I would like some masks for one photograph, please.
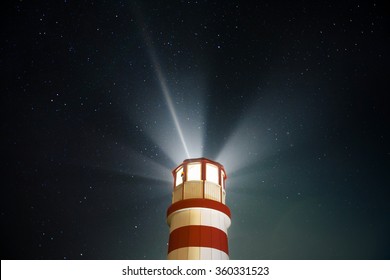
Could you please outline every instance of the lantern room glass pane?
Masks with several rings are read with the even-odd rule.
[[[192,163],[187,165],[187,181],[194,180],[201,180],[201,163]]]
[[[176,186],[177,186],[183,183],[183,176],[182,178],[183,172],[183,167],[180,167],[176,172]]]
[[[207,163],[206,166],[206,180],[214,183],[219,184],[219,176],[218,167],[212,164]]]

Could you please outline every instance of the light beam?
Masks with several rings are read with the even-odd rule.
[[[188,148],[186,144],[182,130],[179,121],[170,93],[166,84],[165,79],[162,72],[161,67],[154,50],[152,46],[150,38],[144,33],[144,35],[149,54],[151,58],[153,66],[154,66],[161,89],[165,100],[168,106],[169,111],[174,123],[185,151],[188,158],[191,158]]]
[[[167,103],[169,111],[173,120],[179,135],[181,141],[185,150],[186,154],[188,158],[191,158],[184,137],[174,106],[171,97],[161,70],[161,68],[156,58],[152,56],[152,60],[154,65],[155,66],[158,79],[165,99]]]

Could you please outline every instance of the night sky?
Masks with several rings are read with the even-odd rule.
[[[169,229],[165,220],[173,185],[171,170],[187,158],[203,156],[224,164],[227,172],[227,204],[232,212],[232,225],[229,230],[230,259],[390,259],[390,165],[388,96],[390,35],[389,20],[379,3],[358,1],[188,1],[11,1],[3,10],[0,65],[2,110],[1,259],[166,259]]]

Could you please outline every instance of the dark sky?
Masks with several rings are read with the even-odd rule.
[[[166,259],[168,228],[165,222],[166,210],[170,203],[173,180],[170,172],[186,158],[205,156],[224,165],[227,172],[227,203],[232,212],[232,225],[229,230],[230,258],[235,259],[390,259],[389,191],[390,185],[389,111],[385,96],[389,94],[389,21],[379,3],[357,1],[182,1],[13,1],[3,10],[1,38],[2,158],[3,181],[1,188],[1,259]]]

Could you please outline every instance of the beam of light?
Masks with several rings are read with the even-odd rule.
[[[193,67],[189,74],[187,65],[183,65],[182,69],[179,64],[175,71],[171,73],[175,78],[175,83],[171,83],[164,71],[165,68],[158,54],[158,46],[152,41],[152,29],[148,28],[148,20],[143,16],[142,9],[142,5],[138,3],[132,3],[132,13],[136,18],[135,22],[142,37],[148,57],[155,72],[155,79],[157,83],[148,83],[140,85],[140,94],[132,97],[131,102],[122,104],[125,114],[130,117],[133,126],[129,129],[135,129],[139,132],[143,132],[155,146],[159,148],[161,154],[154,160],[162,160],[161,156],[163,155],[171,160],[171,168],[182,162],[183,158],[199,157],[203,156],[203,140],[205,124],[204,103],[205,81],[204,74],[206,70],[199,67]],[[180,106],[177,105],[177,97],[180,97]],[[147,103],[142,96],[147,96]],[[161,92],[161,94],[153,94],[157,91]],[[162,100],[165,106],[160,106]],[[150,114],[145,114],[145,112],[153,112]]]
[[[141,155],[141,154],[134,151],[129,147],[125,154],[128,159],[129,160],[121,161],[126,163],[120,166],[120,170],[117,166],[116,171],[118,169],[127,174],[149,179],[165,182],[171,182],[171,170],[165,166],[157,162],[153,159],[145,155]],[[120,153],[116,154],[119,158]],[[123,155],[123,151],[119,151],[122,153]]]
[[[188,158],[190,158],[190,156],[189,151],[184,138],[183,132],[181,128],[177,114],[171,97],[170,93],[166,84],[165,79],[162,72],[161,67],[154,50],[150,39],[145,33],[144,35],[145,39],[150,56],[157,75],[158,80],[160,84],[161,90],[163,94],[165,100],[168,106],[169,111],[171,116],[173,120],[178,133],[182,144]]]
[[[239,171],[260,160],[263,158],[267,147],[266,136],[264,131],[258,126],[258,121],[248,118],[241,123],[231,135],[219,153],[216,160],[224,165],[227,171],[231,175]]]
[[[257,163],[265,159],[275,152],[280,141],[283,136],[274,128],[279,126],[278,125],[274,118],[270,118],[275,114],[274,112],[278,106],[274,104],[275,100],[267,98],[264,100],[263,98],[259,98],[252,103],[252,106],[241,119],[236,128],[231,134],[220,151],[217,157],[217,161],[223,163],[227,170],[228,174],[232,175],[241,173],[238,171],[245,169],[251,169]]]
[[[303,123],[295,121],[305,110],[305,103],[302,103],[301,99],[294,96],[286,96],[283,91],[279,91],[275,89],[267,89],[267,92],[262,95],[252,102],[251,108],[247,110],[241,121],[226,142],[217,157],[217,161],[221,162],[226,167],[228,174],[236,176],[242,175],[244,171],[248,173],[254,173],[258,178],[262,176],[265,169],[270,168],[265,166],[259,167],[264,164],[272,165],[272,168],[277,168],[280,164],[278,159],[281,152],[289,151],[294,148],[296,144],[303,141],[303,134],[299,133],[302,129]],[[306,122],[306,125],[317,125],[311,120]]]
[[[168,183],[172,183],[171,177],[172,177],[170,168],[159,163],[154,159],[148,156],[135,151],[129,146],[124,145],[120,147],[113,145],[109,153],[105,155],[105,159],[103,162],[87,159],[81,159],[86,165],[95,169],[99,169],[126,175],[126,176],[137,177]]]
[[[202,143],[205,125],[204,102],[204,95],[202,94],[205,90],[202,82],[202,78],[196,73],[189,75],[185,73],[176,74],[175,84],[171,85],[168,80],[163,82],[164,88],[172,87],[170,92],[180,94],[180,107],[177,107],[175,99],[168,94],[168,98],[169,102],[166,102],[163,94],[156,94],[161,88],[156,75],[155,83],[142,84],[139,95],[126,102],[121,103],[123,114],[129,117],[130,122],[127,130],[146,138],[140,146],[147,148],[148,150],[153,147],[159,151],[159,156],[153,159],[162,162],[166,162],[167,166],[173,168],[187,157],[203,157],[203,147]],[[172,107],[176,106],[173,116],[166,104],[171,104]],[[163,160],[164,157],[169,158],[170,162]],[[177,121],[177,125],[173,122],[175,117]],[[178,124],[181,132],[176,128]],[[188,148],[186,152],[184,147]],[[145,101],[147,95],[147,103]]]
[[[163,94],[168,106],[169,111],[174,122],[179,135],[181,141],[185,150],[187,157],[190,158],[190,156],[188,148],[186,144],[182,130],[175,110],[169,91],[166,85],[165,80],[162,73],[161,68],[158,62],[157,61],[156,57],[152,56],[152,59],[155,66],[157,75]]]

